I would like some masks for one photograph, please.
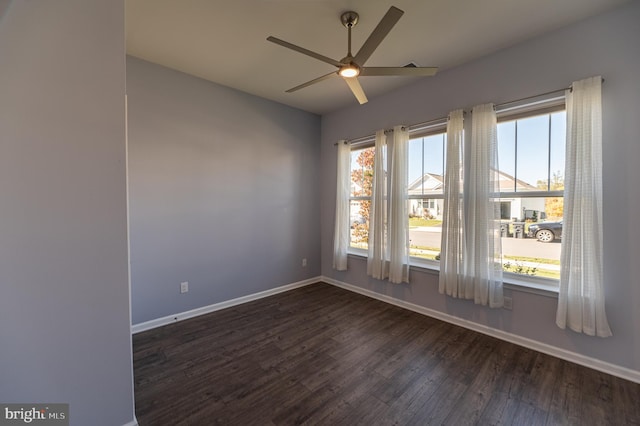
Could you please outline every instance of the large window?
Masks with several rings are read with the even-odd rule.
[[[524,112],[513,109],[508,112],[498,112],[498,146],[499,168],[496,172],[500,190],[499,208],[501,220],[503,270],[520,278],[539,278],[558,279],[560,274],[560,244],[562,233],[566,116],[561,99],[554,106],[535,109],[530,108]],[[417,134],[412,134],[409,143],[409,181],[408,185],[410,252],[411,256],[429,261],[437,261],[440,254],[444,200],[444,171],[447,138],[444,123]],[[350,173],[350,248],[354,251],[367,248],[373,177],[374,155],[373,141],[352,147]]]
[[[562,233],[566,114],[564,110],[540,114],[535,112],[517,118],[499,117],[498,130],[498,142],[500,202],[503,262],[505,271],[522,275],[558,279],[560,274],[560,244]]]

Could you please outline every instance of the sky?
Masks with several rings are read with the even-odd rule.
[[[565,145],[566,111],[560,111],[555,113],[498,123],[497,131],[498,137],[498,155],[499,169],[508,174],[535,187],[539,180],[547,181],[552,174],[559,172],[564,176]],[[444,175],[446,132],[421,138],[411,139],[409,143],[409,185],[426,173]],[[353,151],[351,156],[352,170],[356,165],[356,159],[359,152]]]
[[[562,111],[556,113],[522,119],[515,121],[506,121],[498,124],[498,153],[500,170],[532,185],[537,186],[537,180],[547,180],[550,173],[564,172],[565,142],[566,113]],[[445,158],[444,153],[446,142],[446,134],[441,134],[411,140],[409,147],[409,183],[426,173],[431,173],[443,175]],[[551,157],[549,153],[549,136],[551,141]]]
[[[440,134],[410,140],[409,147],[409,182],[410,184],[418,178],[426,173],[430,173],[440,175],[444,175],[444,170],[446,134]]]
[[[562,111],[553,114],[528,118],[515,121],[502,122],[498,124],[498,146],[499,166],[500,170],[536,187],[538,180],[547,180],[550,174],[559,172],[564,176],[565,144],[566,113]]]

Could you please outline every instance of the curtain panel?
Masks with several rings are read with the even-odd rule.
[[[374,152],[374,165],[372,191],[372,195],[370,209],[368,243],[367,274],[377,279],[385,279],[388,275],[388,247],[386,243],[386,232],[387,214],[386,197],[387,193],[386,189],[386,172],[385,168],[386,158],[386,135],[383,129],[376,132]]]
[[[461,109],[450,112],[447,125],[446,164],[444,178],[444,213],[442,227],[439,284],[439,292],[454,297],[464,297],[464,290],[462,286],[464,243],[464,212],[462,195],[463,149],[464,128],[463,127],[464,113]]]
[[[401,126],[394,127],[392,142],[387,143],[387,136],[383,130],[376,131],[372,196],[370,210],[367,269],[367,274],[374,278],[382,280],[388,278],[391,283],[409,282],[409,248],[408,203],[408,131]]]
[[[389,248],[389,282],[394,283],[409,282],[409,257],[410,245],[408,219],[408,149],[409,137],[408,130],[401,126],[395,126],[393,132],[393,143],[390,148],[389,165],[390,174],[389,204],[388,242]]]
[[[468,204],[467,219],[465,223],[464,292],[461,297],[473,299],[475,303],[496,308],[503,306],[502,256],[500,232],[499,191],[497,176],[498,165],[497,142],[497,122],[494,104],[486,104],[474,107],[472,111],[472,125],[470,155],[470,166],[468,180]]]
[[[612,335],[606,316],[605,307],[603,268],[602,195],[602,117],[601,94],[602,77],[598,76],[572,83],[572,90],[566,92],[567,112],[563,230],[561,257],[561,273],[556,323],[562,329],[567,328],[593,336],[607,337]]]
[[[337,156],[337,176],[335,220],[333,262],[333,268],[337,270],[342,271],[347,269],[347,253],[349,245],[350,229],[349,219],[350,215],[350,145],[343,140],[338,141]]]

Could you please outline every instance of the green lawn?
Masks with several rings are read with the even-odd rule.
[[[438,260],[437,257],[439,253],[439,252],[430,251],[418,249],[415,250],[413,248],[410,255],[412,256],[430,260]]]
[[[560,270],[545,269],[544,265],[558,265],[561,263],[557,260],[517,256],[504,256],[504,263],[510,262],[511,267],[503,270],[510,272],[514,272],[517,267],[521,265],[525,271],[532,271],[532,267],[536,269],[531,276],[556,279],[560,278]],[[411,249],[411,256],[432,260],[437,260],[436,258],[440,253],[440,249],[435,247],[416,246],[412,244]]]
[[[526,262],[529,262],[541,264],[545,264],[560,265],[560,261],[558,260],[531,257],[515,256],[505,255],[502,257],[506,260]]]
[[[441,226],[442,224],[442,220],[431,219],[427,219],[416,217],[412,217],[414,218],[409,218],[409,226],[412,227],[430,227]]]
[[[560,279],[560,271],[550,270],[538,269],[534,275],[534,276],[539,277],[555,279]]]
[[[545,265],[560,265],[559,260],[530,257],[516,256],[510,256],[506,255],[503,260],[504,263],[510,263],[511,267],[503,270],[510,272],[515,272],[519,265],[526,271],[532,271],[532,267],[536,269],[531,276],[556,279],[560,279],[560,270],[545,269]],[[431,247],[411,245],[410,252],[412,256],[432,260],[436,260],[440,253],[440,248],[436,247]],[[366,243],[355,244],[351,243],[352,246],[366,249]],[[427,225],[418,225],[422,227]],[[429,221],[432,222],[440,222],[438,221]],[[425,221],[423,218],[419,220]]]

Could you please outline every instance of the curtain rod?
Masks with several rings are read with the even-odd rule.
[[[571,86],[567,88],[563,88],[531,96],[529,96],[499,104],[494,105],[494,108],[499,108],[508,105],[521,102],[527,100],[536,98],[561,92],[565,92],[567,90],[571,90]]]
[[[495,108],[499,108],[509,104],[518,103],[527,100],[548,95],[555,94],[553,93],[563,92],[568,91],[566,90],[572,91],[572,86],[567,87],[543,93],[514,100],[495,105]],[[602,78],[602,83],[604,83],[606,79]]]
[[[411,128],[419,128],[431,124],[443,121],[448,120],[448,117],[442,117],[440,118],[434,119],[410,125],[411,126],[402,126],[402,130],[411,130]],[[375,137],[375,134],[373,134],[353,139],[349,139],[344,141],[345,144],[357,143],[359,142],[368,140]],[[393,129],[385,129],[384,132],[387,133],[393,131]],[[335,146],[339,145],[337,141],[334,145]]]
[[[572,91],[572,86],[568,86],[570,87],[558,89],[551,91],[510,101],[504,102],[500,104],[496,104],[493,108],[499,108],[509,104],[518,103],[527,100],[560,92],[563,92],[567,90]],[[441,121],[448,120],[448,116],[443,117],[407,126],[402,126],[403,130],[411,130],[411,128],[419,128],[434,123]],[[354,139],[344,141],[345,144],[349,144],[367,140],[375,137],[375,134],[365,136]],[[384,129],[385,133],[394,130],[392,129]],[[604,78],[602,78],[602,83],[606,82]],[[466,115],[466,110],[462,113]],[[338,145],[337,141],[334,146]]]

